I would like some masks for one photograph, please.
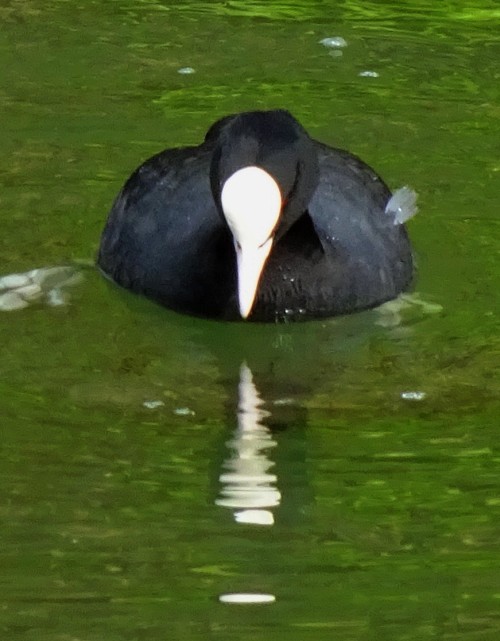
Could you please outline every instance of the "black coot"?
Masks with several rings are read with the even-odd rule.
[[[130,177],[115,200],[102,236],[97,262],[104,273],[119,284],[178,311],[211,318],[268,321],[334,316],[373,307],[398,295],[410,285],[413,273],[412,251],[403,221],[413,212],[413,204],[403,213],[381,178],[356,156],[313,140],[291,114],[283,110],[249,112],[228,116],[211,126],[202,145],[165,150],[145,162]]]

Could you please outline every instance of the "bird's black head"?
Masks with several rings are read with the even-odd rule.
[[[319,177],[318,161],[314,143],[303,128],[286,110],[249,112],[227,117],[214,124],[206,134],[206,144],[213,147],[210,171],[210,179],[214,200],[223,219],[232,233],[237,262],[239,307],[242,317],[246,318],[252,309],[262,271],[273,246],[307,211],[308,204],[316,188]]]
[[[277,236],[281,236],[305,211],[318,183],[319,168],[314,143],[299,122],[286,110],[247,112],[226,117],[216,122],[206,134],[206,141],[214,142],[215,146],[210,173],[212,189],[216,202],[220,209],[220,193],[227,179],[243,167],[254,166],[261,168],[274,178],[279,187],[282,198],[282,213],[276,231]]]

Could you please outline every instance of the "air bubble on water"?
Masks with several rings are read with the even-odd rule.
[[[148,400],[143,402],[143,406],[148,409],[157,409],[164,406],[165,404],[163,401],[159,400]]]
[[[379,77],[379,73],[375,71],[367,70],[363,71],[361,71],[358,75],[361,77],[368,77],[375,78]]]
[[[319,41],[319,43],[328,48],[343,48],[347,46],[347,41],[343,37],[339,36],[333,37],[326,37]]]
[[[195,412],[189,408],[187,407],[179,407],[181,408],[176,408],[173,413],[179,416],[194,416]]]
[[[195,69],[191,67],[183,67],[177,70],[178,75],[179,74],[184,75],[190,75],[195,73]]]
[[[427,396],[425,392],[421,391],[406,391],[401,393],[401,398],[404,400],[419,401],[424,400]]]
[[[292,398],[288,397],[284,397],[286,398],[280,398],[273,401],[273,405],[278,406],[287,406],[294,405],[296,404],[296,400]]]

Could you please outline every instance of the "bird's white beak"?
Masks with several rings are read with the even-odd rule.
[[[258,286],[262,272],[272,246],[273,239],[271,237],[260,246],[251,245],[247,246],[244,245],[240,246],[235,240],[235,247],[237,260],[238,280],[238,296],[239,308],[242,318],[246,319],[251,312],[255,299]]]
[[[273,243],[273,235],[281,212],[282,204],[281,192],[274,178],[260,167],[248,166],[237,171],[226,180],[221,191],[221,203],[223,212],[233,236],[237,260],[238,282],[238,296],[239,308],[242,318],[247,318],[251,312],[256,298],[259,282]]]

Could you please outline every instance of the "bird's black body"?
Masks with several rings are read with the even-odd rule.
[[[362,161],[348,152],[332,148],[313,140],[287,111],[245,113],[227,117],[213,124],[201,146],[166,150],[148,160],[131,175],[115,201],[102,236],[98,259],[101,270],[117,283],[178,311],[212,318],[238,319],[236,259],[232,236],[221,210],[220,191],[226,179],[237,170],[250,165],[260,166],[274,177],[283,196],[282,213],[274,232],[274,243],[260,280],[254,304],[249,319],[262,321],[333,316],[370,308],[395,297],[409,286],[413,273],[412,252],[405,227],[384,211],[392,194],[380,177]]]

